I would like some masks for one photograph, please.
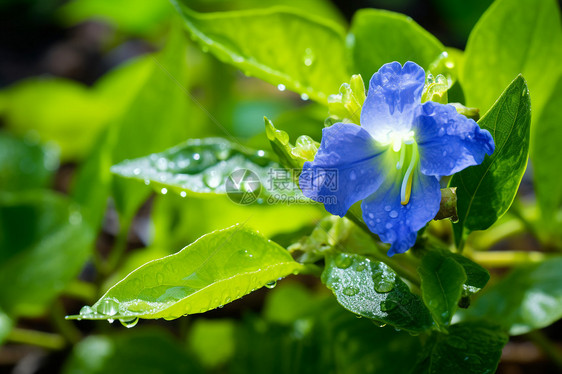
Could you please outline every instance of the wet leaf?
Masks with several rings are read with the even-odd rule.
[[[292,181],[291,174],[269,158],[263,150],[256,151],[220,138],[209,138],[205,139],[193,139],[163,152],[136,159],[125,161],[112,167],[111,171],[124,177],[137,179],[151,185],[158,191],[164,194],[171,190],[184,198],[188,191],[200,194],[223,194],[227,193],[234,199],[240,198],[240,204],[248,204],[260,199],[265,199],[277,191],[284,194],[302,196],[299,189]]]
[[[390,324],[395,327],[409,331],[418,332],[428,329],[432,323],[430,314],[419,297],[411,293],[408,287],[392,269],[382,262],[373,261],[361,255],[341,253],[326,256],[326,267],[322,275],[322,280],[325,285],[332,290],[338,301],[343,307],[356,314],[372,319],[381,324]]]
[[[133,320],[137,318],[150,319],[162,318],[173,319],[189,314],[200,313],[219,307],[243,296],[271,282],[301,270],[302,266],[293,260],[286,250],[256,233],[238,225],[227,229],[215,231],[202,237],[176,254],[149,262],[134,271],[114,286],[97,302],[91,307],[84,307],[80,315],[70,317],[74,319],[108,319]]]
[[[345,36],[339,25],[289,9],[277,8],[210,13],[196,13],[187,7],[188,1],[182,0],[173,0],[193,38],[199,42],[203,50],[211,52],[224,62],[238,67],[248,75],[254,76],[275,85],[283,85],[287,88],[322,103],[327,103],[327,96],[338,91],[340,84],[349,79],[346,64],[344,40]]]

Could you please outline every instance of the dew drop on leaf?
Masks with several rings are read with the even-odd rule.
[[[269,282],[265,285],[267,288],[272,289],[277,285],[277,281],[272,281],[270,282]]]
[[[94,310],[89,306],[83,306],[80,310],[79,314],[82,316],[87,316],[93,314],[94,314]]]
[[[137,317],[130,319],[121,319],[119,320],[122,325],[128,328],[130,328],[134,327],[138,324],[139,318]]]
[[[355,287],[345,287],[342,291],[344,295],[349,296],[355,296],[359,291],[359,289]]]
[[[111,316],[112,316],[118,313],[119,308],[119,304],[116,300],[110,299],[105,299],[98,305],[97,310],[100,313],[104,315]]]

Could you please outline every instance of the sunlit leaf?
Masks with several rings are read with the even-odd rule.
[[[338,92],[339,85],[349,79],[346,67],[345,47],[344,43],[345,37],[342,28],[322,19],[300,13],[295,10],[278,8],[200,14],[188,9],[186,0],[173,0],[193,38],[200,43],[202,48],[214,54],[224,62],[234,65],[246,73],[252,75],[276,85],[282,84],[289,89],[326,104],[328,95]]]
[[[412,61],[427,69],[432,62],[439,57],[441,53],[445,51],[445,47],[432,35],[407,16],[397,13],[382,10],[370,9],[364,9],[355,13],[350,32],[351,48],[354,61],[354,73],[360,73],[367,83],[372,75],[385,63],[397,61],[403,64],[407,61]]]
[[[93,238],[93,232],[84,224],[80,211],[66,199],[48,191],[35,191],[16,194],[0,194],[0,307],[10,315],[31,317],[40,315],[48,305],[81,270],[91,251],[90,243]]]
[[[133,321],[139,318],[150,319],[160,318],[173,319],[189,314],[200,313],[222,306],[280,278],[301,270],[302,265],[294,261],[286,250],[252,231],[238,225],[230,228],[207,234],[177,253],[148,263],[135,270],[109,290],[102,298],[91,307],[83,308],[80,315],[72,318]]]
[[[325,285],[332,290],[338,301],[343,307],[356,314],[372,319],[381,324],[390,324],[394,327],[410,331],[422,331],[429,328],[432,323],[430,314],[419,297],[411,293],[408,287],[392,269],[382,262],[372,261],[364,256],[351,254],[340,253],[326,257],[326,267],[322,275],[322,280]]]
[[[483,230],[489,227],[508,210],[514,199],[527,164],[529,149],[529,139],[531,116],[530,98],[526,83],[522,76],[518,76],[509,86],[490,110],[478,122],[481,128],[489,130],[495,140],[495,151],[491,156],[487,156],[480,165],[470,167],[454,175],[449,185],[457,188],[457,206],[459,221],[455,225],[455,235],[457,242],[461,239],[463,229],[474,230]]]
[[[12,328],[14,324],[12,319],[5,313],[0,309],[0,345],[1,345],[12,329]]]

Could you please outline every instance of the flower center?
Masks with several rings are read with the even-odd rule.
[[[389,135],[389,139],[392,143],[392,148],[394,152],[399,152],[399,159],[396,165],[397,169],[402,171],[402,182],[400,192],[401,200],[401,204],[404,205],[408,204],[411,194],[414,168],[418,160],[418,150],[414,138],[414,131],[407,131],[409,132],[397,133],[394,132]]]

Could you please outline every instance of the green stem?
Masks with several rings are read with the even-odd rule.
[[[19,328],[15,328],[7,335],[7,341],[29,345],[33,345],[44,348],[54,350],[60,350],[64,348],[66,344],[65,340],[62,336],[55,334]]]
[[[539,348],[562,370],[562,350],[553,343],[541,330],[535,330],[528,333],[527,335],[532,342]]]
[[[53,304],[50,313],[51,320],[53,324],[64,338],[71,343],[74,344],[78,343],[81,339],[82,335],[78,329],[69,321],[64,318],[66,312],[61,304],[60,300],[56,300]]]

